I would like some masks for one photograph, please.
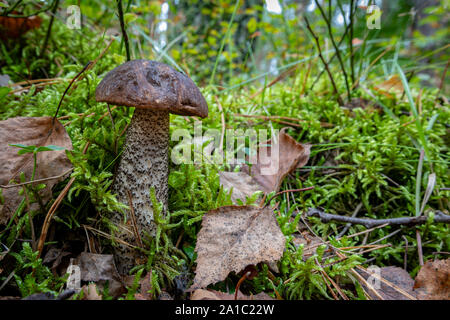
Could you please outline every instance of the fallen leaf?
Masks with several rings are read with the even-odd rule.
[[[238,199],[245,203],[247,197],[251,197],[255,192],[263,190],[262,187],[250,176],[244,172],[219,172],[220,181],[220,185],[222,185],[226,191],[232,190],[231,199],[236,205]]]
[[[7,39],[12,39],[20,37],[23,34],[32,29],[37,28],[41,25],[42,19],[38,16],[33,16],[22,18],[24,17],[10,17],[0,16],[0,39],[6,40]]]
[[[230,294],[213,290],[196,289],[193,293],[190,300],[235,300],[234,294]],[[238,291],[237,300],[275,300],[266,293],[262,292],[258,294],[249,296],[245,295],[240,291]]]
[[[84,252],[78,257],[78,263],[76,264],[80,267],[81,277],[81,281],[91,281],[96,282],[102,280],[109,280],[118,279],[119,276],[114,263],[114,259],[113,255],[100,254],[96,254]]]
[[[196,251],[198,255],[196,273],[193,284],[189,290],[203,288],[210,284],[224,280],[231,271],[238,272],[242,270],[248,265],[266,261],[276,261],[280,259],[285,247],[285,238],[279,227],[272,209],[249,206],[225,206],[208,212],[203,216],[202,227],[197,236]]]
[[[250,175],[262,188],[264,192],[269,193],[273,191],[278,191],[284,178],[291,172],[297,168],[301,168],[308,162],[310,153],[310,145],[298,143],[290,136],[282,130],[273,143],[272,138],[258,148],[256,163],[252,165],[251,169],[246,165],[242,166],[243,171]]]
[[[102,300],[102,295],[98,293],[97,287],[96,284],[92,283],[87,286],[86,285],[82,287],[82,290],[84,294],[83,300]]]
[[[414,297],[416,296],[413,290],[414,280],[410,276],[408,272],[403,269],[399,267],[391,266],[379,268],[379,276],[387,281],[403,290],[407,293]],[[410,299],[391,286],[388,285],[381,281],[374,279],[375,283],[379,283],[379,287],[375,289],[381,295],[384,300],[410,300]],[[377,300],[378,299],[370,290],[366,290],[373,300]],[[362,276],[367,280],[370,275],[362,272]]]
[[[394,98],[393,94],[394,95],[403,93],[404,88],[401,80],[399,76],[398,75],[394,75],[387,80],[374,87],[374,90],[384,95],[389,98]]]
[[[414,285],[414,289],[417,293],[418,300],[450,300],[450,258],[445,260],[440,260],[428,261],[422,267],[416,277]]]
[[[9,146],[9,144],[18,144],[40,146],[56,145],[64,148],[68,150],[72,150],[72,143],[65,129],[57,119],[53,127],[52,122],[52,117],[18,117],[0,121],[0,185],[8,185],[13,178],[17,184],[20,172],[24,172],[27,181],[30,181],[33,169],[33,157],[31,153],[22,155],[18,155],[19,148]],[[64,179],[66,175],[59,177],[61,175],[71,169],[72,165],[66,155],[64,150],[57,151],[46,151],[37,153],[37,168],[35,176],[35,180],[58,176],[57,178],[40,182],[46,184],[46,188],[39,192],[42,199],[45,202],[51,199],[52,192],[51,191],[53,186]],[[21,187],[15,187],[11,188],[4,188],[2,192],[4,199],[4,204],[0,206],[0,224],[5,224],[16,210],[23,198],[18,193]]]

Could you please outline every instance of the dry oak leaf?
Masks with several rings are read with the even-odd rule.
[[[254,193],[258,191],[262,191],[262,187],[250,176],[244,172],[219,172],[220,184],[226,190],[232,190],[231,199],[236,204],[239,198],[244,204],[247,197],[251,197]]]
[[[54,126],[52,122],[52,117],[15,117],[0,122],[0,185],[7,185],[13,179],[18,183],[20,172],[24,172],[26,180],[30,182],[33,168],[33,157],[31,153],[22,155],[18,155],[19,148],[9,146],[9,144],[16,144],[40,146],[56,145],[64,148],[68,150],[72,150],[72,142],[65,129],[59,121],[55,120]],[[37,155],[37,168],[35,176],[35,180],[59,176],[71,169],[72,165],[65,153],[65,150],[51,151],[39,152]],[[19,195],[20,187],[14,187],[12,188],[4,188],[2,192],[4,199],[4,204],[0,206],[0,224],[5,224],[15,211],[24,197]],[[66,178],[64,176],[53,179],[44,181],[46,188],[40,191],[39,194],[44,202],[48,201],[52,196],[51,190],[54,185]]]
[[[250,168],[246,165],[243,166],[243,171],[251,175],[256,182],[261,186],[263,191],[267,193],[274,191],[278,191],[284,178],[295,169],[303,167],[308,162],[310,154],[310,145],[296,142],[292,137],[285,133],[283,128],[273,143],[271,138],[258,148],[256,163]]]
[[[238,272],[243,270],[247,265],[280,260],[285,247],[285,238],[279,227],[272,209],[249,206],[225,206],[208,212],[203,216],[202,227],[197,236],[196,251],[198,255],[196,273],[193,286],[188,290],[204,288],[211,284],[224,280],[231,271]]]
[[[450,259],[443,260],[427,261],[421,269],[416,277],[414,285],[414,289],[417,293],[417,298],[420,300],[450,300]]]
[[[213,290],[196,289],[193,293],[190,300],[234,300],[234,294],[230,294]],[[275,300],[266,293],[262,292],[258,294],[249,296],[245,295],[240,291],[238,291],[237,300]]]

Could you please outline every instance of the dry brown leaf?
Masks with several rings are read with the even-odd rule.
[[[231,271],[238,272],[242,270],[248,265],[266,261],[276,261],[280,259],[285,247],[285,238],[279,227],[272,209],[249,206],[225,206],[208,212],[203,216],[202,227],[197,237],[196,251],[198,255],[196,273],[193,286],[188,290],[203,288],[210,284],[224,280]]]
[[[256,164],[254,163],[250,170],[248,166],[243,166],[243,171],[251,175],[256,182],[261,186],[263,191],[267,193],[274,191],[278,191],[284,178],[291,172],[297,168],[301,168],[308,162],[310,153],[310,145],[298,143],[290,136],[282,130],[273,143],[272,138],[259,147]],[[278,147],[278,154],[276,151]]]
[[[234,300],[234,294],[230,294],[213,290],[196,289],[193,293],[190,300]],[[255,295],[246,296],[240,291],[238,291],[237,300],[275,300],[267,294],[263,292]]]
[[[40,146],[54,145],[62,147],[68,150],[72,150],[72,144],[70,138],[61,123],[56,120],[54,128],[52,125],[52,117],[39,117],[35,118],[27,117],[18,117],[0,121],[0,185],[7,185],[13,179],[18,183],[20,171],[25,173],[26,181],[30,181],[33,168],[33,157],[30,153],[22,155],[18,155],[19,149],[8,144],[18,144]],[[72,166],[66,155],[64,149],[59,151],[51,151],[39,152],[37,156],[37,167],[35,180],[58,176],[68,171]],[[19,187],[3,189],[4,204],[0,206],[0,224],[5,224],[15,211],[22,200],[24,196],[19,196]],[[51,197],[51,190],[53,186],[66,177],[62,177],[42,182],[46,184],[46,188],[39,192],[44,202],[48,201]]]
[[[41,25],[42,20],[39,16],[23,17],[8,17],[0,16],[0,39],[6,40],[7,39],[12,39],[20,37],[23,34],[32,29],[37,28]]]
[[[417,293],[418,300],[450,300],[450,259],[443,260],[427,261],[421,269],[415,279],[414,288]]]
[[[224,189],[228,191],[232,189],[231,200],[232,198],[233,203],[236,203],[239,198],[244,204],[247,196],[248,197],[252,196],[256,191],[262,191],[262,187],[250,176],[244,172],[219,172],[220,182]]]
[[[404,89],[403,86],[402,82],[399,76],[397,75],[393,75],[393,76],[389,78],[389,79],[374,87],[374,90],[388,97],[389,98],[393,98],[393,94],[402,93]]]
[[[82,287],[82,290],[84,294],[83,300],[102,300],[102,295],[98,293],[97,287],[96,284],[92,283],[87,286],[86,285]]]
[[[399,267],[391,266],[386,267],[381,267],[380,270],[379,276],[394,285],[403,290],[407,293],[414,297],[415,297],[415,292],[414,294],[413,289],[414,280],[410,276],[408,272],[403,269]],[[394,288],[381,281],[377,282],[380,286],[376,288],[377,292],[381,295],[384,300],[411,300],[400,292]],[[367,290],[369,294],[375,301],[379,299],[369,290]],[[367,281],[369,275],[365,273],[361,274]],[[362,286],[367,289],[364,285]]]

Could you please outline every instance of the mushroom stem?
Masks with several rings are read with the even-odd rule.
[[[162,202],[164,207],[163,211],[167,211],[168,195],[168,171],[169,119],[169,111],[164,111],[136,108],[126,135],[124,149],[112,188],[113,192],[117,194],[117,198],[121,203],[129,204],[128,191],[132,196],[132,203],[136,220],[136,227],[142,238],[144,232],[154,236],[156,229],[153,219],[153,210],[150,198],[150,189],[154,187],[157,201]],[[129,247],[119,244],[116,248],[116,262],[119,272],[126,273],[137,264],[136,260],[139,256],[139,252]],[[111,220],[119,226],[120,231],[119,238],[133,245],[137,244],[129,211],[127,217],[125,224],[123,214],[115,214]]]

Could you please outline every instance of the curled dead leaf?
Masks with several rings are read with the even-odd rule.
[[[18,148],[10,146],[9,144],[20,144],[30,146],[42,146],[55,145],[70,150],[72,149],[72,142],[65,129],[59,121],[52,122],[52,117],[18,117],[0,121],[0,170],[0,185],[13,185],[14,183],[9,184],[12,179],[19,183],[19,174],[24,171],[26,181],[30,181],[33,169],[33,157],[31,153],[22,155],[18,155]],[[58,151],[51,151],[39,152],[37,155],[37,168],[35,176],[35,180],[56,177],[56,178],[43,181],[47,186],[38,193],[44,202],[48,201],[51,197],[51,191],[52,187],[67,176],[68,172],[73,166],[67,157],[64,150]],[[0,204],[0,224],[5,224],[16,210],[23,198],[18,193],[21,188],[15,187],[3,189],[4,205]]]
[[[418,300],[450,300],[450,259],[443,260],[427,261],[421,269],[416,277],[414,285],[414,289],[417,293]]]
[[[298,143],[290,136],[282,130],[275,139],[270,139],[258,148],[258,151],[256,163],[252,165],[251,170],[247,165],[243,166],[243,171],[250,175],[262,188],[264,192],[269,193],[273,191],[278,191],[284,178],[291,172],[297,168],[301,168],[308,162],[310,154],[310,145]]]
[[[225,206],[208,212],[203,216],[202,227],[197,237],[196,251],[198,255],[196,273],[193,284],[189,290],[203,288],[211,284],[224,280],[231,271],[239,272],[249,265],[265,261],[276,261],[280,259],[285,247],[285,238],[279,227],[272,209],[249,206]]]
[[[0,39],[6,40],[7,39],[12,39],[20,37],[23,34],[32,29],[37,28],[41,25],[42,20],[39,16],[21,17],[10,17],[0,16]]]

